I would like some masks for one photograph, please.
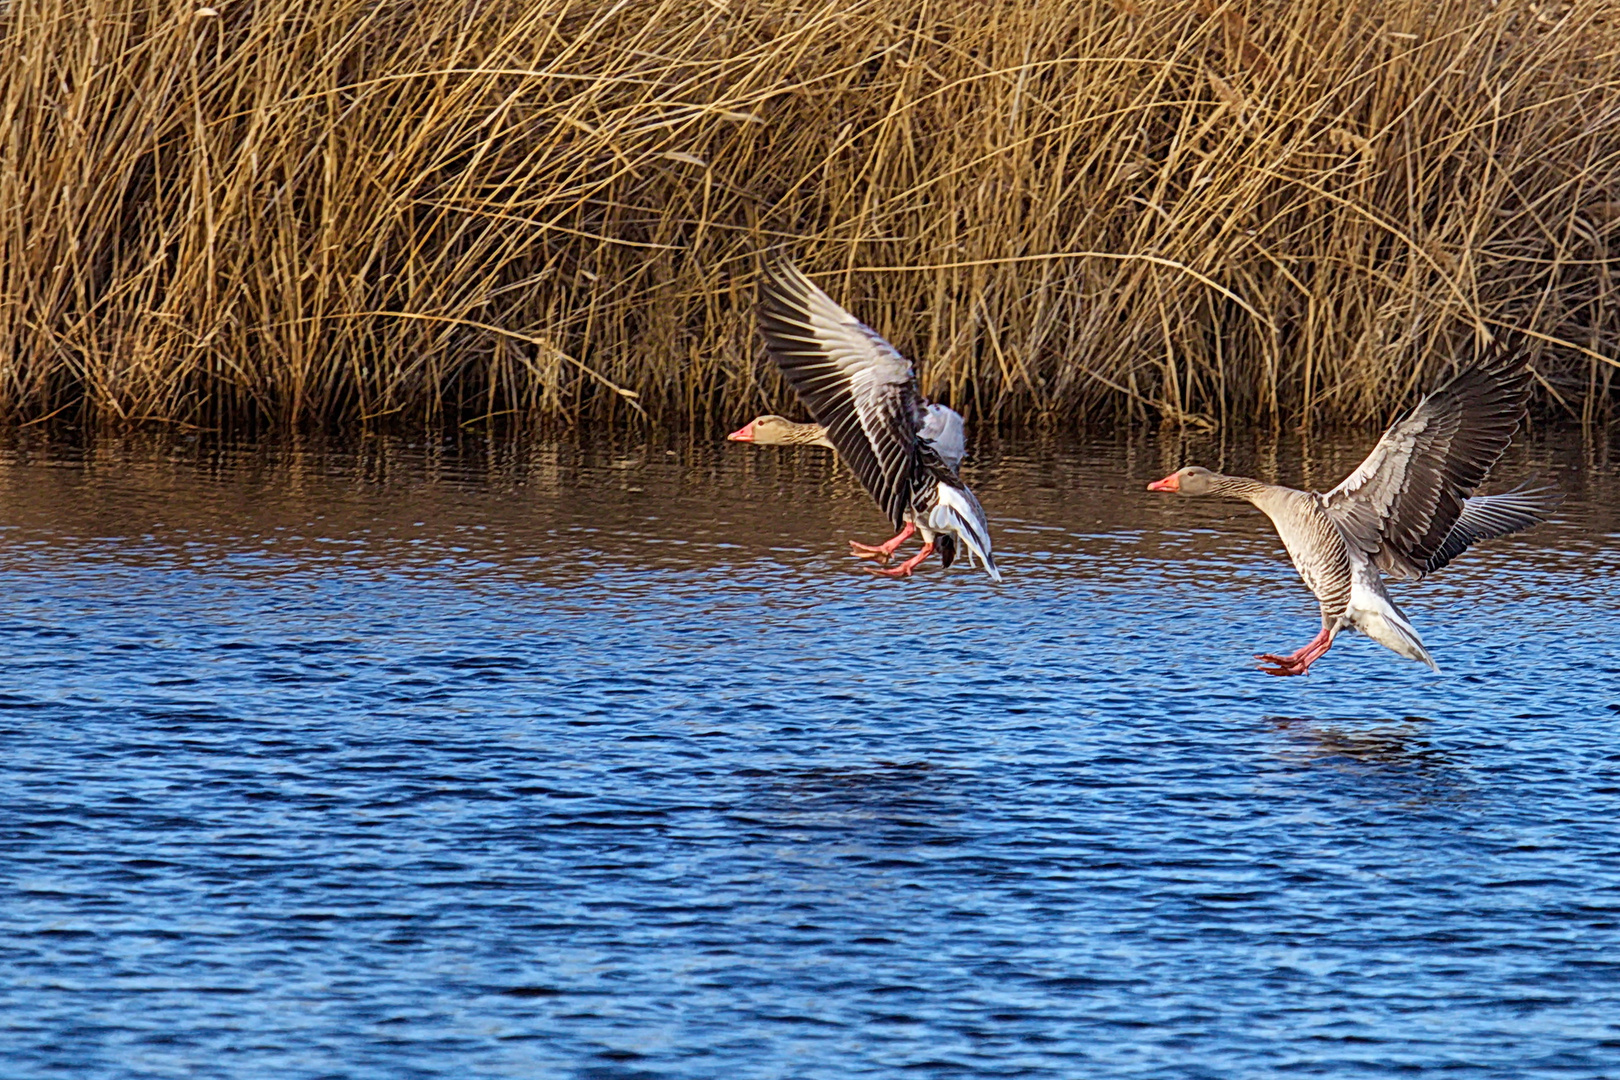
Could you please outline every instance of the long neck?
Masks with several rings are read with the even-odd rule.
[[[1211,476],[1210,494],[1221,497],[1240,499],[1258,505],[1264,500],[1283,489],[1248,477],[1232,476],[1216,473]]]
[[[809,424],[793,424],[786,436],[786,441],[797,444],[819,445],[832,449],[836,449],[833,443],[828,439],[825,426],[811,423]]]
[[[818,424],[810,423],[803,424],[790,423],[784,436],[784,441],[797,444],[810,444],[825,441],[825,428]]]

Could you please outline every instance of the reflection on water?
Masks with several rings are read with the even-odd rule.
[[[1393,790],[1399,798],[1415,802],[1462,798],[1475,789],[1467,774],[1467,758],[1459,748],[1436,743],[1429,736],[1433,723],[1423,718],[1409,717],[1398,721],[1379,718],[1312,718],[1266,717],[1284,737],[1275,751],[1277,759],[1294,768],[1315,768],[1344,772],[1362,780],[1367,797],[1387,797]]]
[[[1292,649],[1316,632],[1317,611],[1262,517],[1242,505],[1152,499],[1141,486],[1189,460],[1323,488],[1354,466],[1371,440],[983,441],[966,471],[991,518],[1006,583],[934,566],[910,581],[875,580],[844,552],[885,525],[831,456],[688,440],[401,439],[224,446],[185,437],[59,445],[33,433],[0,448],[0,566],[4,566],[0,920],[0,1056],[9,1075],[846,1077],[852,1073],[993,1076],[1377,1075],[1443,1066],[1459,1076],[1602,1076],[1620,1042],[1616,611],[1620,493],[1605,442],[1536,436],[1512,452],[1500,480],[1548,476],[1571,494],[1555,523],[1467,556],[1431,582],[1393,588],[1446,670],[1440,675],[1349,637],[1304,679],[1273,680],[1253,670],[1252,652]]]
[[[1365,764],[1404,767],[1443,766],[1449,764],[1449,756],[1425,738],[1425,727],[1430,722],[1422,718],[1409,718],[1399,721],[1370,718],[1328,718],[1266,717],[1280,731],[1299,737],[1298,742],[1308,760],[1345,759]]]

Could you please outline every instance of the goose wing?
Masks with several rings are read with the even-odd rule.
[[[832,300],[791,263],[784,260],[770,263],[761,286],[761,328],[768,350],[795,391],[848,464],[897,529],[903,526],[914,476],[919,464],[919,434],[927,418],[926,403],[918,392],[911,363],[880,336]]]
[[[1443,567],[1473,544],[1522,531],[1546,520],[1562,501],[1561,495],[1549,489],[1521,489],[1490,496],[1475,496],[1464,500],[1461,512],[1442,543],[1428,558],[1424,566],[1425,573],[1431,573]]]
[[[1474,541],[1459,539],[1461,546],[1449,551],[1448,541],[1470,502],[1479,504],[1464,527],[1466,533],[1496,520],[1509,504],[1488,505],[1468,498],[1507,448],[1525,412],[1530,376],[1520,351],[1494,345],[1391,424],[1371,453],[1351,475],[1322,497],[1325,508],[1351,544],[1367,554],[1383,572],[1397,579],[1417,579],[1444,564]]]
[[[965,455],[965,424],[962,416],[947,406],[936,403],[927,403],[924,423],[918,434],[919,438],[930,445],[951,470],[958,470]]]

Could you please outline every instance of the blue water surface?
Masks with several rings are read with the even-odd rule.
[[[1443,667],[1442,675],[1347,636],[1303,679],[1258,674],[1251,653],[1293,650],[1316,633],[1316,609],[1262,518],[1244,505],[1149,496],[1141,486],[1187,460],[1323,487],[1352,467],[1369,442],[1018,441],[981,445],[967,473],[991,516],[1006,583],[931,563],[912,581],[877,580],[844,554],[846,539],[882,540],[887,524],[826,453],[651,440],[577,444],[539,439],[210,446],[187,440],[11,445],[0,460],[0,838],[0,1060],[4,1077],[497,1077],[662,1078],[1391,1076],[1431,1070],[1462,1078],[1620,1076],[1620,489],[1607,445],[1578,434],[1528,440],[1502,466],[1502,485],[1538,474],[1570,494],[1556,523],[1471,553],[1432,581],[1393,589]]]

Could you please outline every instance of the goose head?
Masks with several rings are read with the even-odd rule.
[[[813,443],[825,440],[823,430],[819,425],[797,423],[773,414],[766,414],[756,418],[741,428],[727,436],[728,440],[754,443],[762,445],[780,445]]]
[[[1185,496],[1197,497],[1215,494],[1217,474],[1205,468],[1194,465],[1177,470],[1163,479],[1147,484],[1148,491],[1175,493]]]

